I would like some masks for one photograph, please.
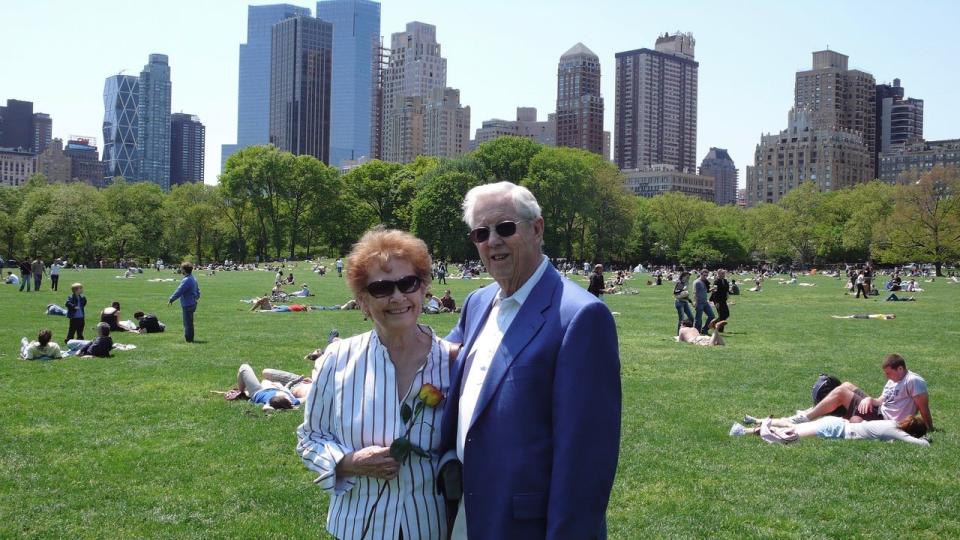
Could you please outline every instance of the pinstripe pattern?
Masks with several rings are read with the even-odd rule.
[[[338,478],[335,473],[336,464],[348,453],[370,446],[389,447],[394,439],[403,435],[404,429],[400,415],[401,399],[397,392],[396,375],[386,347],[381,344],[375,330],[331,344],[315,364],[312,389],[305,401],[304,422],[299,428],[297,451],[308,468],[319,473],[315,483],[321,488],[332,492],[327,521],[327,530],[341,540],[359,539],[364,522],[384,481],[368,477]],[[440,540],[446,538],[446,522],[442,497],[436,494],[436,473],[440,459],[435,451],[440,443],[439,428],[443,406],[423,411],[422,420],[411,432],[411,442],[432,453],[429,459],[411,455],[396,479],[391,481],[377,506],[366,539],[392,540],[399,537],[401,529],[405,540]],[[404,402],[412,407],[419,388],[426,383],[433,384],[446,395],[450,384],[448,344],[434,335],[434,342],[425,365],[416,375]],[[437,427],[433,431],[427,424]]]

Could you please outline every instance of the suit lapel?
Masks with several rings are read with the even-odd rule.
[[[547,269],[526,300],[504,336],[492,361],[476,404],[471,426],[483,412],[502,383],[511,365],[539,331],[545,321],[543,313],[551,305],[553,292],[559,276],[552,267]]]

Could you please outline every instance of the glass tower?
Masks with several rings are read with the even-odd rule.
[[[148,63],[141,72],[139,83],[140,94],[138,105],[139,124],[137,142],[140,163],[138,179],[156,183],[166,190],[170,189],[170,148],[171,90],[170,69],[167,55],[159,54],[150,54]]]
[[[139,126],[138,117],[139,85],[139,77],[128,75],[116,75],[106,78],[104,89],[104,105],[103,136],[104,144],[102,160],[105,166],[104,174],[108,180],[114,177],[122,177],[132,180],[137,179],[139,162],[137,148],[137,139]]]
[[[227,159],[231,154],[250,145],[265,144],[269,143],[269,108],[271,45],[271,31],[274,24],[288,18],[299,16],[310,16],[310,9],[286,4],[248,6],[247,42],[239,45],[239,72],[237,126],[237,144],[223,144],[221,151],[221,171]]]
[[[354,160],[364,156],[370,156],[371,133],[372,65],[375,45],[379,45],[381,5],[372,0],[319,0],[316,10],[317,17],[333,24],[333,72],[331,98],[330,164],[339,165],[346,160]]]

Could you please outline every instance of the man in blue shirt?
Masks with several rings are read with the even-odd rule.
[[[168,303],[171,304],[179,298],[182,309],[185,342],[192,343],[194,340],[194,315],[200,295],[200,290],[197,282],[195,278],[192,274],[193,266],[190,262],[184,262],[181,266],[181,270],[185,277],[181,281],[179,285],[170,298]]]
[[[695,310],[695,326],[701,334],[706,334],[711,322],[717,317],[710,303],[709,298],[710,283],[708,278],[709,274],[708,269],[702,269],[700,273],[700,279],[696,280],[694,284]],[[702,323],[702,317],[705,313],[707,317],[706,321]]]

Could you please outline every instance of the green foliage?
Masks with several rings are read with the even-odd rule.
[[[679,259],[685,266],[702,267],[716,267],[720,266],[729,268],[738,266],[749,262],[747,252],[735,234],[727,229],[713,226],[700,229],[690,234],[685,240],[679,252]]]
[[[503,136],[479,145],[473,154],[484,167],[485,175],[479,180],[496,181],[507,181],[518,184],[527,176],[532,158],[542,150],[543,146],[527,138],[508,136]]]
[[[462,220],[461,205],[468,190],[477,184],[476,178],[464,173],[451,171],[428,176],[413,202],[412,232],[427,243],[430,247],[434,256],[441,260],[464,260],[476,254],[467,239],[468,228]]]

